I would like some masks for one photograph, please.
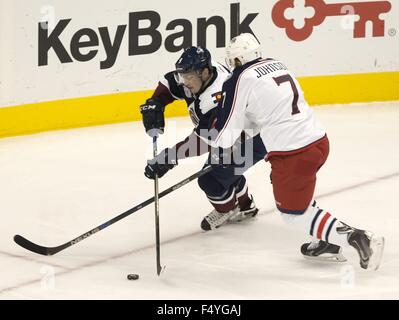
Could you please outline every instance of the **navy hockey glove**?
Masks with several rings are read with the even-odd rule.
[[[144,175],[148,178],[154,180],[156,174],[160,178],[166,174],[169,170],[175,167],[178,163],[176,157],[176,153],[171,149],[167,148],[161,152],[158,156],[148,161],[147,166],[146,164]]]
[[[142,114],[142,118],[145,129],[148,135],[152,137],[163,133],[165,125],[164,116],[164,111],[165,107],[161,102],[155,99],[148,99],[146,103],[140,106],[140,110]]]

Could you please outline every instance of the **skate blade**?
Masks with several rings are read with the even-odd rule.
[[[341,255],[337,254],[339,255],[326,256],[322,257],[318,256],[319,257],[309,256],[303,256],[305,259],[314,261],[329,262],[345,262],[348,260],[342,255]]]
[[[239,217],[235,217],[228,220],[227,223],[232,224],[239,223],[250,219],[254,217],[250,216],[241,216]]]
[[[212,227],[211,225],[211,229],[207,230],[202,229],[205,231],[210,231],[218,229],[223,226],[229,223],[229,220],[227,220],[223,222],[218,225]]]
[[[384,237],[372,237],[371,241],[370,242],[370,247],[373,253],[370,258],[369,263],[367,267],[367,270],[374,270],[374,271],[378,269],[381,263],[382,259],[385,242],[385,241]]]
[[[303,255],[304,258],[308,260],[326,262],[346,262],[347,260],[343,255],[341,252],[337,254],[331,254],[327,256],[328,255],[320,256],[309,256]]]
[[[239,212],[231,217],[226,221],[229,223],[237,223],[241,222],[245,220],[248,220],[255,217],[257,215],[258,211],[257,209],[255,212],[247,213],[245,214],[241,212]]]

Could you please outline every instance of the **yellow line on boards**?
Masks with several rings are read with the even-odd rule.
[[[38,103],[28,104],[17,106],[0,108],[0,137],[12,136],[59,129],[63,129],[114,123],[141,120],[139,106],[154,92],[150,91],[111,94]],[[305,94],[306,99],[311,105],[334,104],[341,104],[357,102],[390,101],[399,100],[399,72],[387,72],[383,73],[352,74],[327,76],[303,77],[298,79]],[[188,114],[184,101],[177,101],[166,108],[166,117],[184,116]]]
[[[391,101],[399,100],[399,72],[386,72],[382,73],[352,74],[343,75],[306,77],[298,79],[305,94],[306,99],[310,105],[337,104],[344,104],[358,102]]]

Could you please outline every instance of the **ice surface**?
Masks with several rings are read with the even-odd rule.
[[[20,234],[37,243],[48,246],[59,245],[89,230],[152,196],[154,184],[143,176],[144,160],[151,155],[151,141],[145,134],[141,123],[127,123],[70,130],[49,132],[0,140],[0,264],[0,299],[399,299],[399,215],[396,201],[399,191],[399,102],[363,105],[314,107],[315,111],[327,130],[331,146],[330,157],[319,173],[316,197],[319,205],[349,224],[374,231],[386,238],[385,254],[380,269],[375,272],[361,270],[355,250],[346,249],[347,263],[323,263],[304,260],[299,251],[300,245],[308,237],[286,228],[274,206],[271,186],[269,182],[270,164],[261,162],[246,173],[250,190],[261,210],[256,219],[205,233],[200,230],[200,221],[212,209],[195,181],[160,200],[161,240],[161,263],[167,267],[160,277],[156,276],[154,210],[153,204],[81,242],[51,257],[39,256],[16,245],[12,239],[15,234]],[[184,161],[160,180],[160,191],[202,168],[203,157]],[[189,119],[177,118],[167,121],[167,132],[159,142],[164,146],[170,146],[193,130]],[[127,281],[127,273],[137,273],[141,278],[136,281]]]

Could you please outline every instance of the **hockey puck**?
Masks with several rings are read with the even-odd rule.
[[[139,279],[139,275],[137,274],[128,274],[127,277],[128,280],[137,280]]]

